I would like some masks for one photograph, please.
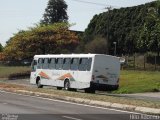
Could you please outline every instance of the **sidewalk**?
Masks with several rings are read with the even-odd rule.
[[[160,102],[160,92],[156,92],[142,93],[127,94],[114,94],[102,92],[98,91],[97,94],[104,95],[113,96],[117,97],[121,97],[133,99],[146,100],[152,101],[155,102]]]
[[[126,94],[126,96],[135,98],[136,99],[140,99],[147,100],[155,102],[160,102],[160,92],[155,92],[157,93],[153,92],[155,93],[143,93],[129,94],[131,95]]]
[[[160,92],[155,92],[153,93],[141,93],[131,94],[131,96],[138,96],[147,97],[156,98],[160,100]]]

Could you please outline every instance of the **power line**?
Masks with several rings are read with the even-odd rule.
[[[105,4],[92,2],[80,0],[71,0],[74,1],[84,3],[96,5],[101,6],[107,6]]]
[[[71,0],[73,1],[83,3],[95,5],[100,6],[107,7],[105,6],[112,7],[118,8],[120,6],[114,6],[101,3],[89,2],[90,1],[77,0]]]

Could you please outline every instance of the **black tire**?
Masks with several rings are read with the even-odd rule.
[[[84,88],[85,93],[89,93],[87,92],[89,91],[87,87],[85,90]]]
[[[118,90],[119,89],[119,85],[118,84],[115,88],[115,90]]]
[[[69,91],[77,92],[77,89],[73,88],[70,88]]]
[[[70,86],[70,84],[69,80],[65,80],[64,85],[64,90],[69,90]]]
[[[62,90],[62,87],[57,87],[57,90]]]
[[[95,94],[95,89],[91,88],[86,88],[85,91],[85,93],[91,93]]]
[[[37,83],[37,88],[43,88],[43,85],[41,85],[41,81],[40,78],[37,78],[36,85]]]

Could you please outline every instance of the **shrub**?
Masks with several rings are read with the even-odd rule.
[[[19,79],[23,79],[31,77],[30,76],[30,71],[25,71],[27,72],[18,73],[14,73],[9,75],[8,78],[10,80]]]
[[[107,50],[107,43],[106,39],[105,39],[101,37],[96,37],[93,41],[89,42],[85,47],[85,52],[88,53],[95,53],[102,54],[106,54]]]

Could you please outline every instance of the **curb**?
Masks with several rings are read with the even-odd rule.
[[[62,98],[62,96],[47,94],[45,93],[35,92],[24,90],[18,90],[4,89],[0,89],[4,91],[17,93],[21,94],[34,96],[48,98],[52,99],[56,99],[65,101],[69,101],[71,102],[83,104],[97,106],[102,107],[113,108],[123,110],[134,112],[139,112],[145,114],[147,114],[160,115],[160,109],[153,108],[143,107],[136,106],[123,104],[116,103],[106,102],[99,101],[86,99],[76,98],[64,96]]]

